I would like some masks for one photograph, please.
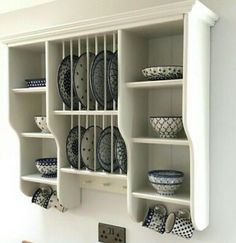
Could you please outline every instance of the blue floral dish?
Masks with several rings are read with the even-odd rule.
[[[57,177],[57,158],[40,158],[40,159],[35,160],[36,166],[38,170],[42,175],[42,177],[49,178]]]

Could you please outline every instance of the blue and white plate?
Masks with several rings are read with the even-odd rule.
[[[78,98],[82,105],[82,107],[87,108],[87,97],[88,93],[87,88],[87,83],[89,83],[89,88],[90,86],[90,83],[88,79],[87,81],[87,72],[90,70],[91,64],[93,60],[95,55],[93,53],[89,52],[89,70],[87,70],[87,53],[85,52],[79,57],[76,63],[74,73],[74,83],[75,91],[78,97]],[[95,100],[91,92],[91,88],[90,87],[89,93],[90,93],[89,100],[89,108],[90,110],[95,108]]]
[[[71,108],[71,66],[70,55],[63,59],[59,67],[58,72],[57,80],[58,88],[60,96],[67,107]],[[79,100],[73,86],[73,109],[78,109]],[[78,59],[78,56],[74,55],[73,56],[73,73]]]
[[[104,56],[105,52],[103,51],[102,51],[96,55],[92,63],[91,68],[91,87],[92,93],[94,97],[100,105],[104,107],[105,102],[104,99]],[[113,101],[112,96],[108,87],[108,78],[107,76],[106,85],[106,99],[107,109],[112,109],[113,105]],[[107,66],[106,70],[108,71],[108,65],[110,61],[114,54],[110,51],[106,51],[106,67]]]
[[[91,126],[87,128],[82,138],[81,145],[81,155],[84,163],[86,167],[90,170],[94,171],[96,166],[96,170],[98,170],[100,169],[100,165],[97,158],[96,164],[94,167],[94,146],[98,146],[97,145],[98,138],[99,138],[102,131],[102,130],[100,127],[96,126],[96,144],[94,145],[94,139],[95,127],[93,126]]]
[[[117,50],[113,55],[108,65],[108,83],[110,92],[113,99],[117,102],[118,100],[118,65]]]
[[[75,126],[75,127],[71,129],[67,138],[66,143],[66,152],[67,158],[71,166],[77,169],[78,169],[78,153],[79,149],[78,144],[78,136],[79,132],[78,130],[78,126]],[[80,146],[81,144],[82,138],[84,134],[86,129],[85,128],[81,126],[80,129]],[[80,156],[80,160],[81,168],[84,167],[84,162],[83,164],[82,156]]]
[[[98,160],[101,166],[105,171],[110,172],[111,172],[111,136],[112,138],[111,131],[111,127],[107,127],[107,128],[103,130],[100,136],[98,141],[97,148]],[[116,157],[115,148],[116,140],[120,138],[122,136],[121,135],[118,128],[114,126],[113,129],[113,171],[115,171],[119,168],[119,164],[118,161]]]
[[[115,147],[115,151],[117,160],[119,164],[120,169],[125,173],[127,173],[127,151],[125,142],[122,137],[120,137],[116,140]]]

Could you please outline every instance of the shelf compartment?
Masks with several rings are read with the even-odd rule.
[[[54,139],[54,136],[52,134],[48,133],[31,132],[23,132],[25,133],[21,133],[22,138],[23,137],[32,138],[43,138]]]
[[[80,110],[76,111],[64,110],[55,110],[54,113],[56,115],[109,115],[114,116],[118,115],[118,111],[116,110]]]
[[[45,178],[41,176],[43,175],[39,174],[30,174],[32,175],[21,176],[21,179],[24,181],[39,183],[50,185],[57,185],[57,178]]]
[[[158,195],[156,191],[153,188],[149,187],[145,187],[141,189],[134,192],[132,192],[132,195],[137,198],[150,200],[162,202],[175,204],[177,205],[190,206],[190,197],[189,193],[183,192],[178,192],[172,196],[166,196]]]
[[[130,82],[126,83],[126,86],[129,88],[147,89],[152,88],[164,88],[179,87],[183,85],[183,79],[178,79],[174,80],[166,80],[148,81],[144,81]]]
[[[16,94],[45,94],[46,92],[46,87],[37,87],[33,88],[15,88],[11,90]]]
[[[170,139],[166,138],[154,138],[142,137],[138,137],[136,138],[132,138],[132,142],[135,143],[151,144],[155,144],[170,145],[189,146],[189,143],[187,139],[179,138],[174,138]]]

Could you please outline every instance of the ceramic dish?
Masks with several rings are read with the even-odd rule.
[[[149,181],[152,183],[163,184],[178,184],[183,182],[184,178],[184,173],[180,171],[172,170],[152,170],[154,171],[149,171],[148,174]]]
[[[81,155],[84,163],[86,167],[90,170],[94,171],[95,169],[98,170],[101,168],[99,163],[97,158],[96,162],[96,165],[94,165],[94,146],[97,146],[97,142],[99,138],[102,131],[102,130],[100,127],[96,126],[96,144],[94,144],[94,137],[95,127],[93,126],[89,126],[91,127],[88,127],[83,135],[81,143]]]
[[[71,108],[71,59],[70,61],[71,57],[69,56],[68,56],[64,58],[61,63],[58,70],[57,81],[58,88],[60,97],[66,105],[67,107]],[[73,86],[73,109],[78,109],[79,100]],[[78,56],[74,55],[73,56],[73,72],[74,72],[78,58]]]
[[[149,80],[160,80],[177,79],[181,79],[183,75],[183,68],[182,66],[172,65],[165,65],[161,66],[149,67],[142,70],[143,75]]]
[[[48,178],[57,177],[57,158],[40,158],[35,161],[36,165],[36,166],[38,170],[42,175],[42,177]]]
[[[39,129],[41,129],[41,132],[44,133],[50,133],[50,129],[49,131],[47,124],[47,120],[46,116],[37,116],[35,117],[34,118],[35,122]]]
[[[72,167],[78,169],[78,152],[80,148],[79,147],[78,141],[79,133],[79,127],[77,126],[75,126],[75,127],[71,129],[67,137],[66,144],[66,153],[68,161]],[[80,126],[80,144],[81,144],[83,135],[84,135],[86,129],[84,127]],[[80,160],[81,168],[85,167],[84,166],[82,156],[80,156]]]
[[[93,60],[95,55],[93,53],[89,52],[89,70],[87,70],[87,53],[83,53],[78,59],[75,66],[74,73],[74,83],[75,91],[81,104],[82,104],[82,107],[87,108],[87,93],[88,95],[87,88],[87,84],[88,82],[90,88],[90,83],[88,79],[87,81],[87,72],[91,70],[90,69],[92,61]],[[94,109],[95,107],[95,101],[90,89],[89,94],[90,92],[89,101],[89,109]]]
[[[122,137],[118,137],[120,138],[116,139],[115,144],[115,154],[116,152],[115,156],[118,162],[120,169],[125,173],[127,173],[127,152],[126,145]]]
[[[152,186],[156,189],[158,194],[166,196],[169,196],[174,195],[174,194],[176,191],[181,185],[181,183],[175,184],[163,184],[151,183]]]
[[[101,166],[105,171],[110,172],[111,172],[111,138],[112,136],[111,131],[111,127],[106,127],[102,132],[98,140],[97,148],[97,152],[98,160]],[[116,157],[115,148],[116,140],[120,138],[122,136],[121,135],[118,128],[114,126],[113,129],[113,171],[115,171],[119,168],[119,164],[117,159]]]
[[[118,65],[117,50],[113,55],[108,65],[108,83],[110,92],[113,99],[117,102],[118,100]]]
[[[46,85],[46,79],[26,79],[25,81],[27,85],[28,88],[39,87],[45,87]]]
[[[150,122],[153,128],[161,138],[173,138],[177,137],[177,133],[181,131],[183,127],[182,118],[181,116],[168,116],[170,117],[164,116],[157,117],[159,116],[155,117],[150,117]]]
[[[104,50],[96,55],[92,63],[91,68],[91,87],[92,93],[94,97],[103,108],[105,104],[104,97]],[[108,87],[108,82],[106,79],[106,101],[107,109],[112,109],[113,105],[113,100],[110,91]],[[109,51],[106,51],[106,66],[107,66],[106,70],[108,70],[108,66],[109,62],[113,56],[113,53]]]

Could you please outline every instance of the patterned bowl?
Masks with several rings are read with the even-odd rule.
[[[174,195],[175,191],[181,186],[181,183],[177,184],[161,184],[151,183],[152,186],[156,189],[158,194],[165,196],[169,196]]]
[[[142,70],[143,75],[149,80],[160,80],[177,79],[181,79],[183,75],[183,68],[182,66],[172,65],[165,65],[161,66],[149,67]]]
[[[42,175],[42,177],[48,178],[57,177],[57,158],[40,158],[35,161],[36,165],[36,166],[38,170]]]
[[[25,81],[27,85],[28,88],[39,87],[45,87],[46,85],[46,80],[44,79],[38,78],[40,79],[26,79]]]
[[[184,178],[184,173],[180,171],[172,170],[151,170],[153,171],[149,171],[148,174],[149,181],[152,183],[161,184],[178,184],[183,182]]]
[[[174,138],[178,135],[176,134],[181,131],[183,127],[182,118],[181,116],[162,116],[158,117],[158,116],[156,117],[150,117],[150,122],[155,131],[159,134],[161,138]]]
[[[42,133],[50,133],[50,129],[49,131],[47,124],[47,120],[46,116],[38,116],[34,117],[35,122],[40,129],[41,129]]]

